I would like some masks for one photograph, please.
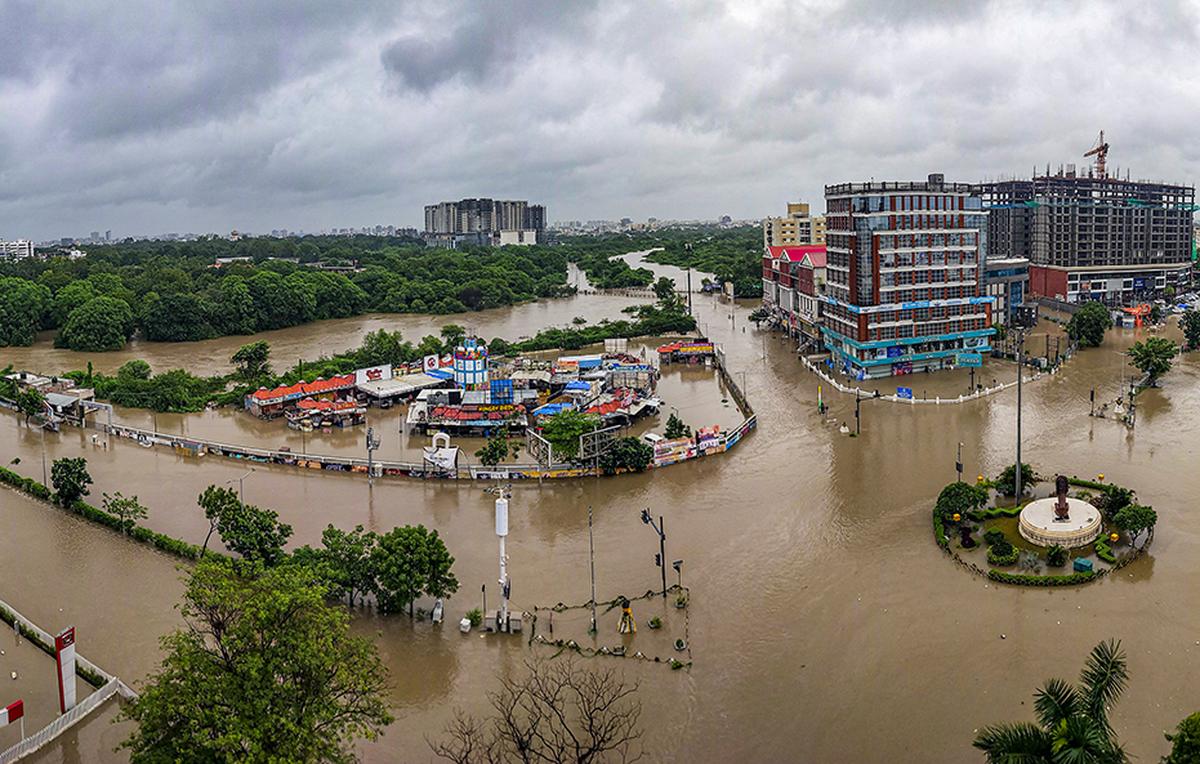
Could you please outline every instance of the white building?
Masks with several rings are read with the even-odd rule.
[[[14,241],[0,241],[0,259],[15,260],[20,260],[33,257],[34,253],[34,246],[31,240],[16,240]]]

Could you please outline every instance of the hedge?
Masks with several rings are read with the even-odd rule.
[[[1068,478],[1068,479],[1068,484],[1072,486],[1089,488],[1095,490],[1105,490],[1114,484],[1073,477]]]
[[[946,535],[943,521],[939,512],[935,509],[933,512],[933,525],[936,543],[943,549],[948,549],[949,545],[949,537]]]
[[[1117,560],[1116,556],[1112,553],[1111,546],[1101,537],[1096,539],[1095,544],[1095,554],[1102,560],[1110,564],[1115,564]]]
[[[976,514],[981,519],[994,519],[1002,517],[1017,517],[1025,505],[1018,505],[1010,508],[1000,507],[979,510]]]
[[[990,568],[987,574],[988,578],[998,582],[1028,586],[1049,587],[1074,585],[1085,583],[1102,574],[1095,571],[1073,573],[1066,575],[1049,575],[1045,576],[1008,573]]]
[[[83,518],[119,532],[138,542],[147,544],[167,553],[189,560],[198,560],[201,556],[201,547],[151,530],[142,526],[134,524],[126,530],[125,524],[116,516],[80,500],[68,506],[59,505],[64,509]],[[29,478],[24,477],[6,468],[0,467],[0,481],[43,501],[52,501],[54,495],[47,487]],[[218,552],[206,551],[207,556],[220,556]]]

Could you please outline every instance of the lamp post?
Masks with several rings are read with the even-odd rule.
[[[680,591],[682,594],[682,571],[683,559],[673,561],[672,566],[677,574],[677,584]]]
[[[689,242],[684,244],[687,256],[687,301],[688,315],[692,317],[692,295],[691,272],[691,268],[692,244]]]
[[[226,486],[236,481],[239,486],[239,503],[244,506],[244,479],[252,474],[256,471],[253,467],[244,474],[237,478],[226,481]]]
[[[591,583],[591,622],[590,633],[595,634],[597,631],[596,598],[595,570],[594,561],[594,546],[592,512],[592,506],[588,505],[589,552],[589,556]]]
[[[665,525],[663,515],[659,516],[658,522],[656,525],[648,509],[642,510],[641,517],[643,523],[649,525],[656,533],[659,537],[660,545],[660,552],[655,556],[657,566],[660,567],[662,580],[662,595],[665,600],[667,590],[666,579],[665,536]]]
[[[956,462],[956,470],[958,478],[958,482],[962,482],[962,476],[964,468],[962,460],[962,449],[964,445],[962,442],[958,442],[958,446]]]
[[[373,479],[374,475],[373,464],[373,454],[380,446],[380,438],[376,435],[373,427],[368,427],[366,438],[366,444],[368,467],[368,480],[369,486],[373,486]]]

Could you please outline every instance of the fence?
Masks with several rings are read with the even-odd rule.
[[[877,400],[913,405],[925,404],[944,405],[959,404],[975,400],[1015,387],[1017,383],[1015,380],[987,387],[983,387],[973,393],[944,398],[940,397],[930,398],[901,398],[894,394],[880,396]],[[825,371],[807,358],[802,357],[801,361],[810,370],[839,392],[855,394],[874,398],[875,391],[866,390],[841,384]],[[1031,376],[1022,377],[1025,383],[1036,381],[1043,376],[1055,374],[1060,366],[1045,372],[1037,371]]]
[[[115,694],[126,700],[136,699],[137,694],[116,677],[109,674],[82,656],[76,655],[77,674],[89,681],[98,676],[103,684],[94,692],[66,713],[56,718],[47,726],[0,753],[0,764],[10,764],[38,750],[53,740]],[[6,602],[0,600],[0,607],[40,649],[52,651],[55,640],[51,634],[26,617]]]

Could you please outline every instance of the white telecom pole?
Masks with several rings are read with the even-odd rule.
[[[497,632],[508,630],[508,616],[509,580],[507,570],[506,539],[508,532],[508,513],[509,505],[507,492],[502,490],[495,502],[495,528],[499,541],[499,582],[502,594],[501,605],[497,615],[496,628]]]

